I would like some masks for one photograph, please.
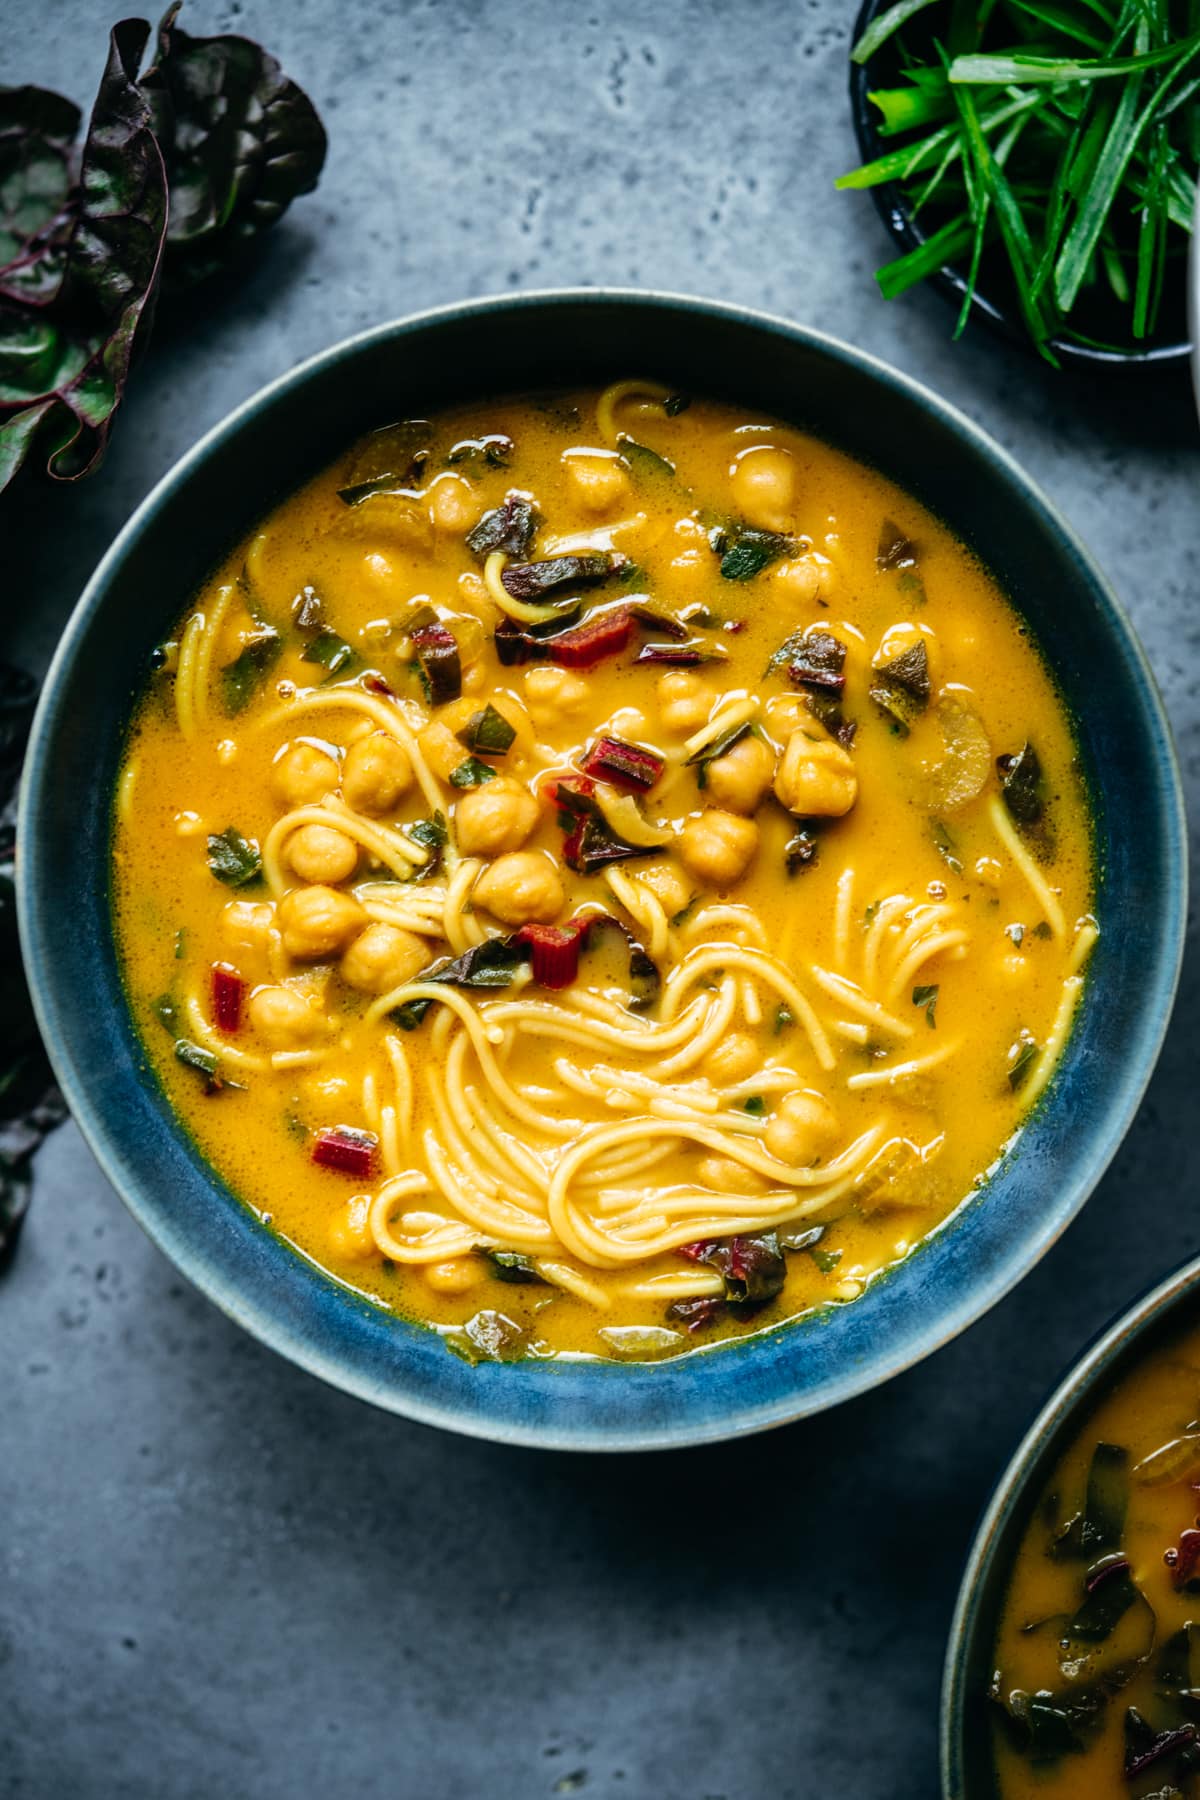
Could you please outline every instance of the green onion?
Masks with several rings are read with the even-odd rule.
[[[1152,0],[989,0],[899,0],[875,19],[851,53],[863,65],[897,34],[887,73],[867,95],[880,114],[879,135],[900,142],[837,181],[839,189],[899,184],[910,219],[921,218],[924,241],[877,272],[880,290],[889,299],[947,268],[960,274],[965,295],[954,335],[962,333],[978,290],[1000,278],[1039,353],[1055,364],[1059,342],[1122,350],[1143,343],[1157,332],[1165,295],[1183,281],[1183,253],[1191,226],[1200,149],[1200,32],[1194,6],[1181,32],[1179,14]]]

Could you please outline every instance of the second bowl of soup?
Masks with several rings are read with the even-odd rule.
[[[399,1410],[545,1442],[681,1441],[790,1415],[902,1365],[996,1294],[1060,1228],[1109,1155],[1148,1070],[1175,975],[1181,886],[1174,772],[1156,703],[1128,634],[1086,564],[995,451],[907,385],[799,334],[697,307],[668,347],[666,302],[540,302],[551,335],[590,305],[600,339],[539,357],[531,338],[537,305],[446,315],[335,351],[231,423],[151,504],[85,602],[46,705],[29,785],[38,909],[26,913],[34,972],[57,997],[48,785],[81,746],[64,691],[84,680],[105,783],[84,842],[111,894],[98,964],[131,1082],[98,1129],[142,1196],[158,1156],[177,1181],[141,1210],[173,1252],[272,1341]],[[468,320],[522,352],[503,359],[506,393],[487,393],[461,331]],[[1097,1065],[1100,1008],[1124,1008],[1134,1054],[1119,1071]],[[614,325],[642,318],[635,373],[619,376]],[[111,676],[102,701],[78,645],[90,630]],[[1109,683],[1112,711],[1080,706],[1093,679]],[[1124,910],[1153,891],[1136,947]],[[87,1118],[111,1072],[82,1079]],[[1118,720],[1123,760],[1105,760]]]

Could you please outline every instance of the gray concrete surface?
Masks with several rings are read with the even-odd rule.
[[[182,1284],[130,1221],[69,1126],[38,1157],[35,1201],[18,1259],[0,1283],[0,1794],[8,1800],[210,1799],[535,1800],[573,1792],[608,1800],[926,1800],[934,1791],[939,1666],[960,1568],[978,1509],[1031,1411],[1087,1337],[1153,1277],[1198,1248],[1195,956],[1160,1070],[1124,1150],[1085,1214],[1016,1294],[937,1358],[838,1413],[752,1442],[662,1458],[579,1461],[466,1443],[372,1413],[272,1358]],[[1117,396],[983,340],[950,345],[948,313],[934,295],[886,306],[870,278],[886,247],[869,200],[835,195],[831,179],[855,158],[844,96],[849,0],[553,4],[554,0],[197,4],[185,19],[192,30],[241,29],[266,40],[315,97],[330,127],[332,153],[319,195],[299,204],[245,284],[164,318],[99,477],[75,490],[29,491],[17,516],[0,513],[6,650],[41,666],[85,577],[135,503],[199,433],[264,381],[341,335],[407,310],[486,291],[576,282],[663,285],[765,306],[845,336],[926,380],[994,432],[1039,479],[1101,559],[1135,616],[1166,692],[1192,796],[1200,779],[1199,437],[1183,379]],[[0,1],[0,81],[38,81],[90,99],[113,13],[98,0]]]

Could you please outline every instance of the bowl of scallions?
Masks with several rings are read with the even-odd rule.
[[[839,178],[839,188],[869,190],[896,243],[896,256],[876,273],[884,297],[895,298],[924,279],[958,309],[956,336],[973,317],[1007,338],[1025,343],[1051,364],[1118,370],[1185,362],[1189,349],[1186,270],[1200,155],[1200,31],[1181,0],[987,0],[866,0],[857,20],[851,54],[851,99],[863,165]]]

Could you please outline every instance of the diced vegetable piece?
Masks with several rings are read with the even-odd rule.
[[[498,756],[507,753],[515,739],[515,729],[505,717],[489,702],[483,710],[473,715],[464,728],[457,733],[459,740],[474,755],[487,755]]]
[[[1184,1589],[1191,1580],[1200,1561],[1200,1529],[1189,1527],[1181,1531],[1178,1544],[1168,1548],[1164,1555],[1164,1560],[1171,1573],[1172,1585],[1178,1590]]]
[[[881,571],[914,568],[917,562],[917,551],[912,541],[891,518],[886,518],[882,524],[876,554],[876,568]]]
[[[571,984],[577,976],[581,950],[586,932],[586,925],[582,922],[574,923],[564,929],[537,924],[526,924],[516,935],[517,941],[529,950],[533,979],[538,985],[551,990],[563,989]]]
[[[1001,780],[1002,797],[1009,814],[1019,825],[1034,826],[1041,820],[1045,809],[1045,784],[1040,760],[1034,747],[1028,740],[1018,753],[1000,755],[996,760],[996,767]]]
[[[175,1042],[174,1053],[179,1062],[205,1076],[211,1092],[220,1087],[219,1070],[219,1059],[215,1053],[186,1039],[180,1039]]]
[[[706,1295],[684,1298],[674,1302],[667,1310],[666,1316],[681,1323],[686,1331],[693,1334],[709,1326],[727,1310],[727,1303],[723,1297]]]
[[[1066,1627],[1065,1637],[1074,1643],[1098,1643],[1108,1638],[1121,1618],[1141,1597],[1133,1580],[1129,1560],[1118,1551],[1105,1556],[1087,1572],[1084,1599]]]
[[[449,778],[451,785],[461,789],[475,788],[495,778],[497,772],[487,764],[472,756],[466,759],[452,771]]]
[[[1008,1052],[1007,1075],[1010,1088],[1013,1092],[1017,1092],[1022,1088],[1032,1071],[1032,1066],[1039,1052],[1038,1043],[1027,1030],[1023,1030]]]
[[[259,630],[245,642],[237,657],[220,671],[222,702],[227,715],[236,716],[244,710],[267,676],[281,653],[282,643],[278,633],[268,627]]]
[[[633,474],[646,480],[669,481],[676,476],[676,466],[672,461],[626,434],[620,433],[617,439],[618,450]]]
[[[523,1327],[506,1315],[491,1309],[484,1309],[477,1313],[462,1327],[445,1334],[446,1347],[473,1364],[483,1361],[509,1362],[519,1360],[529,1348],[528,1334]]]
[[[459,956],[435,964],[421,975],[421,981],[443,983],[475,989],[503,988],[510,985],[517,970],[528,961],[528,951],[513,937],[488,938]]]
[[[1197,1479],[1200,1475],[1200,1431],[1189,1431],[1167,1442],[1143,1458],[1132,1470],[1133,1479],[1141,1486],[1164,1486]]]
[[[446,463],[452,466],[463,464],[494,468],[507,467],[513,455],[515,447],[513,440],[505,433],[490,433],[474,439],[464,439],[455,444],[446,456]]]
[[[494,1278],[511,1285],[544,1284],[544,1278],[538,1270],[534,1259],[526,1254],[496,1247],[478,1246],[475,1253],[486,1261]]]
[[[613,737],[600,737],[590,748],[581,765],[585,774],[630,790],[647,791],[659,780],[665,767],[665,759],[658,753]]]
[[[634,846],[615,833],[596,800],[593,783],[586,779],[561,779],[555,785],[555,799],[567,834],[563,847],[564,858],[570,868],[587,875],[610,863],[650,853],[657,845]]]
[[[1198,1734],[1196,1725],[1189,1721],[1157,1732],[1134,1707],[1126,1710],[1124,1773],[1126,1781],[1134,1780],[1155,1764],[1172,1757],[1196,1743]],[[1159,1788],[1152,1800],[1165,1800],[1181,1791],[1173,1787]]]
[[[219,963],[212,966],[212,988],[214,1020],[219,1030],[228,1034],[236,1033],[240,1029],[247,984],[239,974],[229,965]]]
[[[936,1029],[936,1007],[940,989],[938,984],[916,985],[912,991],[912,1004],[924,1010],[927,1023],[930,1028]]]
[[[831,633],[821,630],[814,630],[806,633],[794,647],[788,669],[791,680],[798,686],[838,695],[844,691],[845,683],[844,667],[847,647]]]
[[[600,1327],[597,1334],[609,1347],[615,1356],[629,1360],[639,1360],[667,1354],[679,1347],[683,1340],[680,1332],[663,1326],[643,1325]]]
[[[794,541],[785,535],[738,525],[727,528],[718,528],[710,539],[713,549],[720,557],[720,573],[723,579],[733,582],[750,580],[771,564],[793,551]]]
[[[631,613],[638,624],[652,631],[658,631],[671,640],[682,643],[688,639],[688,626],[683,620],[661,612],[649,605],[632,599],[629,603]]]
[[[680,1253],[695,1261],[702,1262],[716,1269],[725,1280],[725,1301],[734,1309],[750,1310],[766,1303],[780,1292],[786,1279],[786,1262],[774,1230],[754,1235],[738,1235],[726,1240],[704,1241],[682,1246]]]
[[[512,557],[525,558],[528,554],[541,519],[530,496],[511,490],[501,506],[487,511],[466,536],[467,547],[481,560],[499,549]]]
[[[1122,1541],[1129,1494],[1129,1455],[1125,1447],[1102,1441],[1096,1444],[1089,1467],[1083,1510],[1071,1518],[1055,1536],[1051,1553],[1058,1558],[1091,1558],[1103,1552],[1118,1550]]]
[[[965,805],[981,792],[991,772],[991,744],[980,716],[961,696],[950,694],[937,701],[932,715],[942,736],[944,747],[943,757],[927,774],[929,804],[933,809],[953,811]]]
[[[302,660],[323,667],[329,675],[346,672],[361,661],[352,646],[337,633],[328,628],[321,627],[302,651]]]
[[[319,1166],[363,1180],[370,1179],[374,1169],[379,1141],[372,1133],[341,1125],[318,1131],[313,1142],[311,1160]]]
[[[892,661],[876,671],[869,689],[870,698],[892,717],[903,733],[907,733],[914,719],[927,707],[931,692],[926,642],[922,638]]]
[[[661,982],[659,970],[645,948],[623,923],[611,914],[595,912],[587,915],[584,930],[585,945],[591,946],[597,935],[607,931],[615,931],[623,938],[628,948],[628,968],[630,987],[630,1005],[639,1011],[650,1006],[658,999]]]
[[[685,668],[698,666],[721,659],[714,650],[702,640],[694,640],[684,643],[644,644],[635,659],[635,663]]]
[[[556,556],[533,562],[507,564],[500,577],[503,586],[513,599],[524,602],[535,602],[562,589],[576,590],[593,586],[605,580],[626,566],[628,559],[616,552]]]
[[[427,689],[431,704],[439,706],[460,697],[462,690],[461,664],[457,639],[441,620],[435,619],[410,632],[414,649]]]
[[[306,635],[316,631],[321,625],[323,618],[323,602],[312,585],[306,585],[293,599],[291,607],[293,622],[298,631]]]
[[[222,833],[209,835],[207,841],[208,865],[215,878],[227,885],[236,888],[245,886],[257,879],[261,872],[261,858],[257,844],[246,838],[235,826],[230,826]]]

